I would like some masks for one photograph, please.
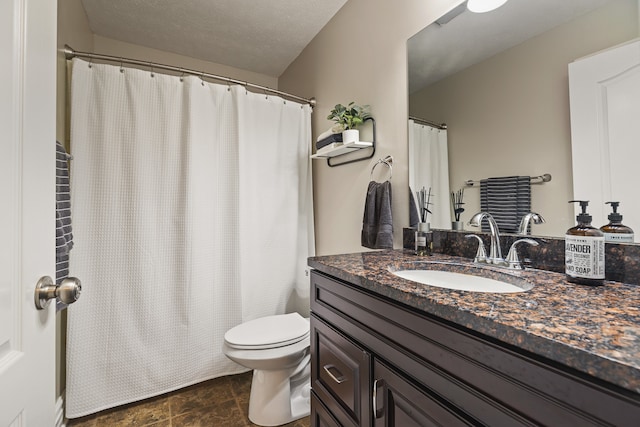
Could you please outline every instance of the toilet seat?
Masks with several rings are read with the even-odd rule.
[[[260,350],[281,347],[297,343],[309,337],[310,332],[309,321],[296,313],[289,314],[269,316],[249,321],[235,327],[226,332],[224,338],[226,343],[229,347],[237,349],[256,350]]]

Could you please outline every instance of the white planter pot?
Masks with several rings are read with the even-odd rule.
[[[342,133],[343,143],[346,144],[355,142],[359,142],[359,130],[355,129],[347,129],[349,130],[344,130]]]

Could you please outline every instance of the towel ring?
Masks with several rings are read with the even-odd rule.
[[[393,160],[392,156],[389,155],[383,159],[379,159],[373,166],[370,173],[370,181],[373,181],[373,173],[377,165],[382,164],[386,165],[389,169],[389,176],[388,180],[390,181],[392,178],[392,166]]]

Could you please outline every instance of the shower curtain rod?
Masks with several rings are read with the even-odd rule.
[[[246,88],[250,88],[284,97],[292,100],[296,100],[308,104],[313,108],[316,104],[316,99],[312,97],[308,99],[277,90],[244,81],[190,69],[140,60],[87,52],[76,51],[66,44],[63,51],[67,60],[77,57],[101,60],[115,62],[122,64],[127,64],[138,65],[151,68],[151,70],[158,69],[170,71],[197,76],[203,78],[208,78],[226,82],[232,84],[242,85]]]
[[[447,128],[447,124],[445,123],[438,124],[430,121],[413,116],[409,116],[409,120],[410,119],[420,124],[424,124],[433,127],[437,129],[446,130]]]

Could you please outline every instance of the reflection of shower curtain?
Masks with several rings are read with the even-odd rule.
[[[174,77],[126,68],[122,74],[117,66],[91,64],[75,58],[72,75],[72,120],[74,253],[71,261],[74,272],[83,280],[83,297],[68,316],[67,373],[67,417],[73,418],[159,394],[207,379],[245,370],[227,359],[222,352],[224,331],[241,322],[261,316],[308,309],[307,256],[314,254],[310,156],[310,107],[276,97],[247,93],[244,88],[206,83],[195,77]]]
[[[430,209],[432,213],[428,220],[432,228],[451,229],[451,214],[448,163],[447,130],[438,129],[409,120],[409,184],[415,198],[415,192],[424,187],[427,191],[430,187],[432,193]]]

